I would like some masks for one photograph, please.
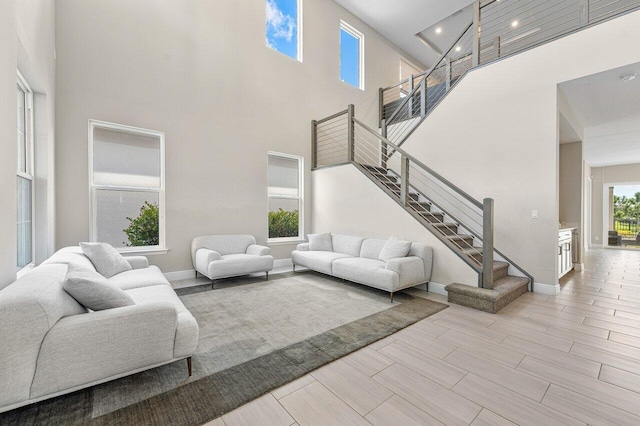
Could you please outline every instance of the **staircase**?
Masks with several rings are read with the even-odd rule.
[[[491,289],[453,283],[446,286],[449,301],[458,304],[491,313],[497,312],[521,295],[527,292],[531,278],[509,275],[508,270],[510,265],[507,261],[494,260],[492,266],[493,276]],[[449,247],[461,257],[468,257],[472,262],[482,265],[483,261],[481,246],[474,246],[475,237],[467,231],[457,222],[447,220],[448,215],[415,188],[409,185],[409,192],[408,211],[412,211],[419,216],[418,220],[433,233],[445,239]],[[366,164],[356,163],[357,167],[379,186],[383,189],[397,202],[401,204],[401,185],[400,178],[391,170]]]
[[[495,313],[524,293],[534,289],[534,280],[531,275],[494,247],[493,199],[487,198],[480,202],[402,149],[402,144],[462,79],[474,68],[503,58],[639,8],[640,0],[513,0],[509,1],[479,0],[473,6],[473,20],[431,69],[379,91],[379,132],[370,128],[356,118],[353,106],[323,119],[312,121],[312,169],[351,163],[409,213],[478,274],[477,286],[470,283],[452,283],[446,286],[448,301],[484,311]]]

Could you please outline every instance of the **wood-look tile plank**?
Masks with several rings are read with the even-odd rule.
[[[427,353],[440,359],[452,352],[456,348],[453,346],[424,333],[418,329],[414,329],[410,332],[405,333],[398,337],[397,341],[399,341],[422,350]]]
[[[572,344],[572,341],[564,338],[551,336],[546,333],[541,333],[512,326],[506,323],[496,323],[490,327],[509,335],[517,337],[559,350],[566,352],[568,352]]]
[[[549,359],[553,359],[558,366],[592,377],[597,378],[599,374],[601,365],[600,363],[582,358],[575,355],[554,349],[532,342],[512,336],[508,336],[500,345],[506,347],[523,354],[542,360]]]
[[[615,353],[604,349],[578,343],[575,343],[571,349],[570,353],[579,357],[615,367],[620,369],[638,374],[640,374],[640,361],[636,358],[626,356],[619,353]]]
[[[222,418],[218,418],[204,424],[204,426],[226,426],[223,421]]]
[[[368,347],[365,347],[341,359],[353,367],[370,377],[378,373],[389,366],[394,362],[378,352],[373,350]]]
[[[558,425],[584,425],[585,423],[529,399],[473,374],[469,374],[454,387],[454,391],[474,402],[519,425],[545,426]]]
[[[640,314],[638,314],[622,311],[616,311],[615,316],[633,320],[640,321]],[[638,293],[639,293],[640,296],[640,290]]]
[[[309,384],[315,380],[315,378],[309,374],[307,374],[271,392],[276,399],[280,399],[285,396]]]
[[[610,333],[609,340],[611,341],[620,343],[638,348],[640,348],[640,337],[637,337],[622,333],[617,332],[613,331]]]
[[[470,426],[516,426],[514,423],[498,415],[487,409],[483,409]]]
[[[395,364],[375,376],[374,379],[392,391],[445,424],[460,425],[469,425],[483,408],[446,388],[415,373],[411,369]]]
[[[482,357],[503,363],[513,368],[515,368],[524,357],[524,354],[518,352],[507,348],[495,345],[482,339],[454,330],[452,330],[437,338],[455,347],[463,348]]]
[[[543,324],[577,332],[605,339],[608,337],[608,330],[592,326],[588,324],[577,324],[574,322],[551,318],[535,314],[533,314],[529,317],[531,321],[538,322]]]
[[[377,350],[397,340],[397,336],[396,338],[394,333],[393,335],[388,336],[373,343],[368,346],[367,347],[373,350]]]
[[[478,356],[462,349],[458,349],[443,359],[451,364],[468,371],[478,376],[491,381],[505,388],[538,402],[541,401],[549,385],[548,381],[541,380],[528,374],[524,374],[515,369],[508,367],[504,365]]]
[[[478,325],[470,321],[463,319],[450,317],[445,319],[437,319],[434,323],[468,334],[488,340],[495,343],[500,343],[508,335],[505,333]],[[491,327],[495,326],[494,323]]]
[[[379,351],[383,355],[437,383],[448,388],[450,388],[463,378],[468,372],[463,369],[458,368],[453,365],[438,358],[431,356],[425,352],[403,343],[399,341],[387,346]]]
[[[226,426],[246,426],[258,424],[263,424],[288,426],[292,425],[295,421],[283,407],[278,402],[272,394],[267,394],[223,416],[222,419]]]
[[[368,413],[381,404],[393,395],[393,393],[365,374],[353,368],[341,359],[311,373],[312,376],[335,394],[357,412],[363,416]]]
[[[395,395],[375,409],[365,417],[369,422],[375,426],[394,426],[398,425],[409,426],[439,426],[444,425],[436,419],[402,398]]]
[[[636,415],[640,415],[640,394],[635,393],[621,388],[553,365],[553,360],[543,361],[527,357],[518,365],[518,369],[539,377],[550,382],[617,408],[624,410]]]
[[[300,425],[321,426],[333,424],[361,426],[371,425],[365,419],[320,383],[316,381],[286,396],[280,400],[281,404],[294,418]],[[263,421],[255,424],[267,424]]]
[[[627,389],[640,394],[640,375],[632,373],[613,367],[607,365],[603,365],[599,378],[602,381]]]
[[[615,408],[600,401],[552,384],[542,403],[552,408],[592,425],[605,424],[634,426],[640,424],[640,417],[634,415],[623,410]]]

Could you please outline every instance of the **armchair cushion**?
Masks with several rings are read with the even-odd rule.
[[[325,233],[321,234],[308,234],[309,244],[309,250],[312,251],[329,251],[329,252],[333,251],[332,238],[330,233]]]
[[[121,272],[127,271],[132,269],[131,265],[126,261],[124,257],[113,248],[110,244],[104,243],[93,243],[81,242],[80,245],[82,251],[89,259],[94,266],[98,273],[107,278],[109,278]]]
[[[122,290],[116,286],[111,284],[108,280],[99,274],[93,271],[85,269],[73,263],[69,263],[68,270],[63,285],[64,290],[68,293],[82,305],[94,311],[97,311],[134,305],[134,301]]]
[[[263,256],[272,254],[270,248],[264,246],[253,244],[247,248],[246,254],[251,255]]]
[[[145,268],[149,266],[149,262],[147,258],[144,256],[126,256],[125,259],[128,262],[132,269],[140,269]]]
[[[206,273],[208,271],[209,265],[212,262],[221,259],[221,255],[216,251],[204,248],[201,248],[196,251],[196,260],[195,264],[196,270],[202,273]]]
[[[297,245],[296,250],[301,251],[309,251],[309,243],[301,243]]]

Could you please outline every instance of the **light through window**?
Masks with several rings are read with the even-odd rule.
[[[276,153],[269,153],[268,158],[268,206],[269,240],[274,241],[299,240],[303,234],[302,225],[303,221],[302,180],[302,157]]]

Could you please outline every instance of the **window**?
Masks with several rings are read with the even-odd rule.
[[[34,166],[33,155],[33,97],[31,89],[20,73],[18,71],[17,86],[17,267],[18,271],[32,264],[34,256],[33,193],[34,180],[33,171]]]
[[[302,49],[301,34],[299,22],[301,22],[301,0],[266,0],[266,45],[271,48],[290,57],[302,62]]]
[[[164,251],[164,133],[160,132],[90,120],[89,125],[89,152],[91,204],[91,241],[109,243],[121,251]]]
[[[268,153],[268,205],[269,241],[294,241],[299,240],[304,236],[303,229],[303,161],[302,157],[277,153]]]
[[[340,77],[342,81],[360,89],[364,90],[364,35],[345,22],[341,20],[340,29]]]

